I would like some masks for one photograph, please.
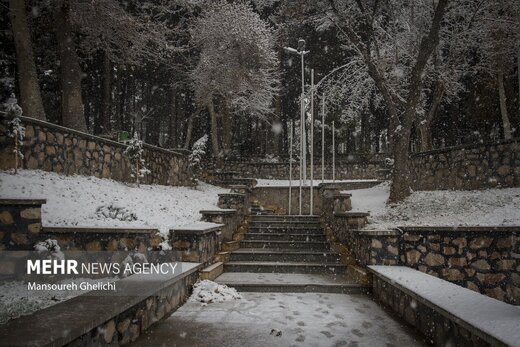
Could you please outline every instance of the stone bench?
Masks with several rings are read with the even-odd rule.
[[[369,270],[373,273],[373,294],[382,304],[391,308],[406,321],[420,330],[437,345],[474,346],[520,346],[520,307],[504,303],[486,296],[408,267],[392,266],[368,266]]]
[[[105,346],[126,345],[133,341],[154,323],[168,316],[185,302],[191,291],[192,285],[198,280],[198,272],[202,264],[192,263],[177,263],[176,271],[167,274],[143,275],[133,275],[116,282],[116,291],[105,294],[92,292],[81,295],[28,315],[10,321],[0,327],[0,346],[6,346]]]

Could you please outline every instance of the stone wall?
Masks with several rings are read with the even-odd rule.
[[[412,267],[429,274],[468,288],[497,299],[513,304],[520,305],[520,227],[500,227],[496,228],[476,227],[441,228],[415,227],[413,228],[400,228],[405,232],[400,243],[401,251],[400,258],[402,264]]]
[[[368,230],[360,230],[348,226],[346,217],[336,216],[332,224],[332,228],[339,241],[346,245],[360,265],[404,265],[443,279],[508,303],[520,305],[520,227],[402,227],[397,230],[384,231]]]
[[[231,172],[235,172],[237,176],[246,177],[252,177],[260,179],[289,179],[289,162],[287,161],[272,163],[249,161],[225,161],[223,165],[223,170]],[[383,161],[357,162],[351,162],[343,160],[336,162],[336,179],[340,180],[345,179],[373,179],[380,178],[384,174],[381,170],[385,168]],[[316,180],[321,179],[321,163],[317,160],[314,164],[314,176]],[[327,162],[325,168],[325,179],[332,179],[332,163]],[[292,176],[294,180],[299,177],[299,165],[297,161],[292,167]],[[209,170],[214,170],[214,166],[210,165],[206,168]],[[310,177],[310,169],[308,169],[308,177]]]
[[[497,143],[484,145],[470,145],[448,148],[415,154],[412,158],[411,163],[415,178],[413,185],[414,190],[428,190],[451,189],[462,190],[481,189],[499,187],[520,187],[520,138]]]
[[[31,118],[21,117],[22,123],[26,128],[26,134],[23,146],[21,150],[24,156],[20,166],[25,169],[37,169],[70,175],[75,174],[108,178],[125,182],[133,182],[129,162],[123,153],[126,147],[124,144],[102,138]],[[180,150],[172,151],[145,144],[144,149],[144,157],[147,167],[151,170],[151,174],[142,179],[142,183],[181,186],[193,185],[192,174],[188,162],[187,152]],[[6,136],[8,118],[1,118],[0,123],[0,169],[14,168],[13,139]]]
[[[157,229],[143,229],[123,227],[111,228],[92,228],[70,227],[44,227],[40,237],[43,240],[48,238],[56,240],[63,251],[87,251],[92,252],[105,251],[109,252],[124,251],[137,251],[144,254],[148,251],[156,251],[161,250],[159,246],[163,240]]]
[[[221,231],[223,225],[215,224],[200,225],[194,224],[170,231],[170,237],[169,237],[172,248],[176,251],[180,252],[180,257],[182,261],[202,263],[206,265],[210,264],[213,261],[216,254],[220,249],[219,239],[218,235]]]
[[[0,251],[5,250],[13,251],[28,250],[32,250],[35,243],[41,240],[40,231],[41,233],[41,205],[45,203],[45,200],[15,199],[0,199]]]

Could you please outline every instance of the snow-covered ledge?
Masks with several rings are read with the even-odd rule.
[[[373,293],[377,300],[391,308],[410,324],[417,328],[434,341],[435,345],[489,346],[518,346],[520,339],[520,308],[496,300],[438,278],[407,267],[389,266],[369,266],[370,271],[374,274],[373,285]]]
[[[243,213],[239,213],[236,209],[216,209],[214,210],[201,210],[200,212],[202,215],[202,221],[207,222],[222,224],[222,232],[218,240],[221,242],[231,241],[233,238],[233,233],[236,232],[238,226],[242,221],[243,217]]]
[[[126,345],[135,340],[147,329],[155,323],[167,317],[185,302],[191,291],[193,285],[199,277],[198,272],[202,267],[200,263],[178,263],[174,273],[145,275],[137,274],[127,277],[116,282],[116,291],[106,294],[94,293],[86,293],[28,315],[10,321],[4,325],[0,326],[0,346],[61,346],[65,345],[80,346],[113,346]]]
[[[199,222],[179,228],[170,231],[170,242],[173,250],[180,252],[182,261],[190,261],[207,264],[213,261],[215,255],[219,249],[219,236],[224,225],[222,224],[203,222]]]

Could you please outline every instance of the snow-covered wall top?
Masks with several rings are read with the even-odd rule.
[[[415,180],[413,185],[415,190],[468,190],[501,187],[520,187],[520,138],[490,144],[459,146],[415,154],[412,158],[412,169],[415,174]]]
[[[20,117],[25,130],[25,136],[20,151],[23,155],[19,166],[26,169],[37,169],[70,175],[74,174],[107,178],[125,182],[133,182],[130,162],[124,154],[127,145],[107,139],[31,118]],[[142,183],[178,186],[185,186],[192,185],[192,175],[188,160],[189,151],[172,151],[150,145],[144,144],[143,156],[146,166],[151,172],[141,179]],[[0,121],[0,169],[6,169],[13,168],[15,164],[14,147],[14,139],[8,136],[8,119],[3,117]]]

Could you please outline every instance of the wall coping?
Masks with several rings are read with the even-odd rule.
[[[433,232],[449,232],[453,233],[460,232],[471,232],[484,233],[489,232],[520,233],[520,226],[459,226],[452,227],[454,226],[401,226],[396,229],[406,232],[414,233]]]
[[[17,118],[19,118],[25,122],[42,126],[74,134],[94,141],[104,143],[122,148],[128,147],[125,144],[98,136],[83,132],[45,121],[28,117],[21,116]],[[174,149],[176,150],[167,149],[156,146],[149,144],[145,143],[142,145],[146,148],[165,153],[178,156],[185,156],[192,152],[185,149]],[[4,116],[3,118],[8,118]]]
[[[243,193],[221,193],[217,195],[220,197],[234,197],[238,196],[240,197],[244,197],[247,195]]]
[[[400,234],[401,233],[397,230],[357,230],[359,236],[364,236],[368,237],[373,236],[399,236]]]
[[[199,213],[203,215],[232,215],[237,213],[237,210],[235,209],[217,209],[213,210],[200,210]]]
[[[225,224],[221,224],[205,222],[200,222],[192,224],[186,226],[170,230],[170,234],[179,235],[204,235],[212,232],[221,230],[221,228],[225,226]]]
[[[27,206],[34,205],[41,205],[46,204],[47,200],[45,199],[18,199],[4,198],[0,198],[0,205],[29,205]]]
[[[347,198],[351,198],[352,196],[352,194],[350,193],[340,193],[342,192],[334,194],[331,196],[334,198],[341,198],[339,197]]]
[[[502,140],[495,142],[490,142],[474,144],[469,144],[454,146],[446,147],[423,152],[413,153],[410,157],[420,157],[444,153],[461,150],[467,150],[479,148],[488,148],[493,146],[509,144],[520,143],[520,138],[515,138],[508,140]]]
[[[233,164],[234,163],[246,165],[265,166],[285,166],[290,164],[289,160],[287,160],[276,162],[263,162],[257,161],[259,162],[248,160],[230,160],[224,162]],[[377,161],[378,160],[364,161],[355,161],[341,160],[337,160],[336,163],[358,165],[380,164],[384,162],[383,160]],[[293,163],[293,166],[297,167],[300,164],[296,163]],[[318,160],[318,161],[314,162],[319,164],[322,162]],[[330,161],[325,161],[328,162]]]
[[[349,211],[351,212],[334,212],[334,216],[336,217],[353,218],[366,217],[370,216],[370,213],[366,212],[353,212]]]
[[[245,185],[229,185],[228,188],[233,189],[244,189],[250,192],[251,190],[251,188],[249,186]]]
[[[1,344],[13,346],[60,346],[65,345],[84,335],[99,326],[164,289],[194,273],[203,266],[199,263],[193,263],[179,262],[183,273],[152,275],[135,274],[117,281],[118,290],[127,290],[135,295],[121,295],[111,294],[104,296],[86,293],[28,315],[10,321],[0,327]],[[77,307],[88,307],[88,310],[79,311]],[[23,336],[23,342],[19,336]],[[68,331],[67,335],[62,333]]]
[[[42,233],[53,233],[57,234],[74,233],[97,234],[148,234],[159,233],[159,230],[154,228],[142,228],[120,227],[111,228],[101,227],[77,227],[74,226],[70,227],[42,227]]]

